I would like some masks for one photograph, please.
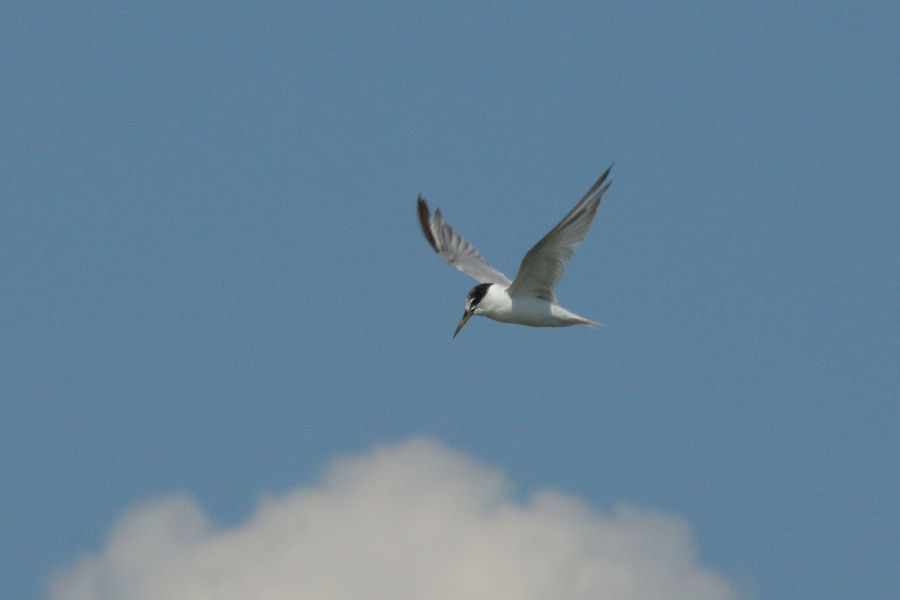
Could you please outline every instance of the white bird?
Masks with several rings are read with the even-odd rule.
[[[418,217],[423,233],[435,252],[450,264],[481,283],[470,291],[466,300],[465,311],[453,335],[454,339],[472,315],[484,316],[497,321],[539,327],[555,327],[598,324],[561,307],[557,302],[554,291],[563,273],[563,265],[573,256],[573,247],[583,241],[589,229],[603,195],[613,182],[605,183],[612,167],[609,167],[563,220],[530,249],[523,258],[517,275],[512,281],[488,263],[475,248],[464,239],[443,220],[440,208],[432,216],[424,198],[418,197]]]

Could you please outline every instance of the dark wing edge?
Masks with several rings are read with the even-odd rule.
[[[433,233],[431,229],[431,222],[430,212],[426,200],[419,194],[417,201],[417,213],[420,226],[428,242],[435,252],[439,254],[440,252]]]
[[[613,168],[614,164],[611,164],[584,196],[575,208],[582,204],[583,202],[596,193],[600,196],[602,201],[602,196],[609,188],[612,184],[612,180],[608,183],[598,192],[598,188],[604,183]],[[571,212],[574,212],[574,208]]]

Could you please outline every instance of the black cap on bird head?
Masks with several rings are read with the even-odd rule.
[[[482,283],[472,288],[467,297],[465,311],[453,335],[454,339],[459,332],[474,312],[475,309],[484,297],[492,283]]]

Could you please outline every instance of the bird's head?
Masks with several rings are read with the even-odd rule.
[[[479,304],[487,293],[492,283],[483,283],[474,287],[469,293],[466,300],[465,311],[453,335],[454,338],[473,314],[480,314],[480,309]]]

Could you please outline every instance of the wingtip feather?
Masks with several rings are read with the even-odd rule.
[[[430,212],[427,203],[423,197],[419,194],[417,201],[417,213],[420,226],[423,233],[426,239],[432,248],[436,253],[439,252],[435,238],[431,228],[431,221]]]

